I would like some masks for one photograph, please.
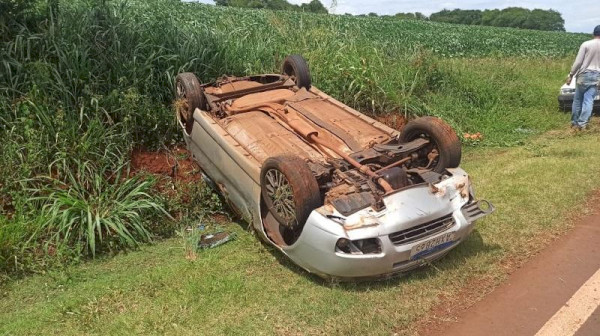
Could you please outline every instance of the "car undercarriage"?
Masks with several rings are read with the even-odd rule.
[[[439,118],[423,117],[409,122],[400,133],[350,108],[312,87],[307,63],[299,55],[292,55],[284,62],[281,75],[274,74],[240,77],[225,76],[211,83],[201,85],[192,73],[179,74],[177,82],[177,115],[192,153],[197,152],[200,167],[209,166],[207,174],[233,207],[244,217],[248,217],[270,242],[282,249],[293,249],[303,235],[307,222],[317,213],[347,232],[374,225],[363,217],[348,221],[364,211],[380,214],[395,211],[396,204],[389,202],[393,195],[415,187],[426,188],[433,197],[446,197],[445,180],[452,179],[452,192],[475,211],[465,217],[472,221],[491,212],[493,208],[474,201],[469,179],[460,169],[451,172],[461,161],[461,144],[453,129]],[[362,239],[359,247],[350,240],[337,238],[332,252],[345,254],[382,254],[380,238]],[[223,153],[234,160],[215,164]],[[439,231],[434,229],[419,235],[426,238]],[[324,270],[313,270],[310,266],[305,268],[320,274],[332,274]],[[211,138],[218,148],[213,149]],[[240,169],[230,168],[233,163]]]

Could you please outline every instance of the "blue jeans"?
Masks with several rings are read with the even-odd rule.
[[[572,117],[571,121],[573,126],[577,126],[583,128],[586,126],[591,116],[594,103],[594,99],[598,91],[598,85],[600,78],[600,72],[594,71],[587,71],[578,75],[572,108]]]

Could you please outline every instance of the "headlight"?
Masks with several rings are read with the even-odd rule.
[[[561,94],[574,94],[575,90],[574,88],[561,88]]]
[[[360,255],[367,254],[376,254],[381,253],[381,241],[377,238],[372,238],[356,240],[351,240],[344,238],[340,238],[336,244],[335,251],[339,253]]]

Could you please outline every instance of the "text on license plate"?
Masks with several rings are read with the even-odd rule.
[[[411,260],[415,260],[440,250],[450,245],[454,242],[455,232],[450,232],[445,234],[444,234],[416,245],[412,247],[410,257]]]

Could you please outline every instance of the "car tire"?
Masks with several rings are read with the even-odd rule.
[[[303,227],[311,212],[321,205],[321,199],[320,190],[316,179],[305,161],[297,156],[286,155],[268,158],[263,164],[260,177],[262,198],[267,208],[279,224],[282,236],[288,245],[293,244],[301,232]]]
[[[309,90],[311,86],[311,77],[308,64],[302,56],[298,55],[289,55],[284,61],[282,65],[282,74],[287,75],[293,77],[297,87],[302,88]]]
[[[438,156],[434,161],[432,166],[427,168],[438,173],[443,173],[446,168],[454,168],[459,166],[461,159],[461,143],[453,128],[439,118],[428,116],[415,119],[406,124],[399,137],[400,142],[409,142],[420,137],[430,140],[431,146],[427,146],[427,153],[436,148],[438,152]],[[425,159],[428,163],[429,159]]]
[[[192,128],[194,123],[193,114],[196,108],[206,109],[206,100],[203,89],[198,79],[195,74],[188,72],[177,74],[175,87],[176,89],[176,97],[179,102],[177,108],[178,118],[183,121],[187,133],[191,135]]]

